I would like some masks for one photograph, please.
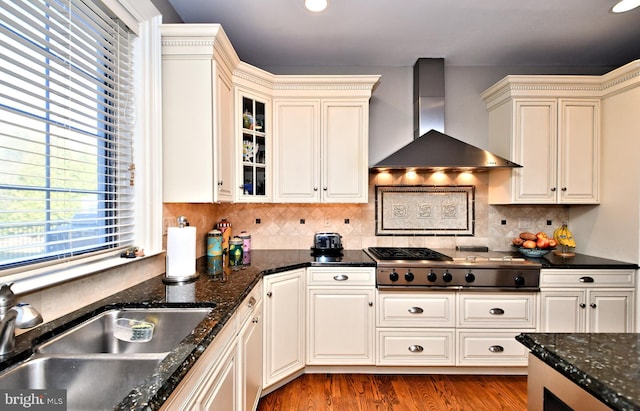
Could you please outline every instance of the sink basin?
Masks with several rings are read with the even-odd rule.
[[[44,354],[88,354],[105,353],[122,354],[151,353],[165,353],[173,349],[211,312],[210,308],[155,308],[153,309],[131,309],[111,310],[100,314],[39,346],[35,351]],[[116,322],[119,317],[154,324],[151,340],[145,342],[135,341],[125,341],[117,338],[114,334],[116,327]]]
[[[115,405],[122,401],[132,389],[153,374],[154,369],[162,359],[161,354],[142,358],[112,356],[76,357],[57,357],[51,356],[35,357],[0,375],[0,388],[5,389],[61,389],[67,391],[67,410],[100,410],[113,409]]]

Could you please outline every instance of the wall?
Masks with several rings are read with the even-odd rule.
[[[429,173],[422,173],[412,176],[401,173],[389,175],[370,175],[369,202],[365,204],[170,204],[164,204],[164,219],[166,225],[176,225],[177,217],[185,214],[192,226],[196,226],[198,235],[197,256],[205,255],[206,234],[221,218],[225,218],[232,223],[232,234],[236,235],[244,230],[252,236],[252,249],[305,249],[311,247],[314,233],[325,231],[334,231],[342,234],[345,248],[356,249],[372,246],[405,246],[439,248],[453,248],[457,245],[486,245],[492,250],[508,250],[511,240],[522,231],[544,231],[550,234],[555,227],[568,218],[568,208],[560,206],[534,207],[502,206],[487,206],[487,173],[480,173],[469,176],[449,175],[442,177]],[[375,185],[475,185],[475,235],[471,237],[427,236],[376,236]],[[529,222],[526,227],[521,224],[522,217],[527,217]],[[547,226],[547,220],[551,220],[553,225]],[[350,222],[345,224],[345,218]]]

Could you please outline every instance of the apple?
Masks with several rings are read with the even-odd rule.
[[[522,247],[530,249],[532,249],[536,248],[536,242],[532,240],[526,240],[522,245]]]
[[[549,248],[553,248],[557,247],[557,241],[554,239],[549,239]]]
[[[542,238],[538,238],[538,241],[537,239],[536,244],[537,248],[544,249],[548,248],[550,243],[549,239],[544,237]]]
[[[537,239],[548,238],[547,234],[543,232],[539,232],[535,234],[535,235]]]
[[[516,246],[521,246],[524,242],[524,240],[518,237],[517,237],[512,240],[512,244]]]

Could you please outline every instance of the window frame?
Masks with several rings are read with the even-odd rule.
[[[150,0],[99,0],[120,18],[138,37],[135,41],[134,54],[135,100],[134,151],[134,161],[136,165],[136,176],[134,217],[136,222],[134,241],[136,246],[143,249],[147,257],[154,256],[162,252],[162,179],[161,78],[161,43],[160,28],[162,17]],[[13,290],[17,293],[30,292],[62,282],[92,274],[102,270],[133,262],[135,259],[120,258],[120,250],[94,255],[79,256],[61,263],[45,262],[28,266],[7,269],[0,272],[0,283],[14,283]]]

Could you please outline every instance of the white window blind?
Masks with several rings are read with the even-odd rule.
[[[133,104],[132,52],[133,34],[122,24],[113,18],[94,0],[1,0],[0,8],[0,269],[45,261],[64,260],[96,251],[105,251],[133,244],[134,221]]]

